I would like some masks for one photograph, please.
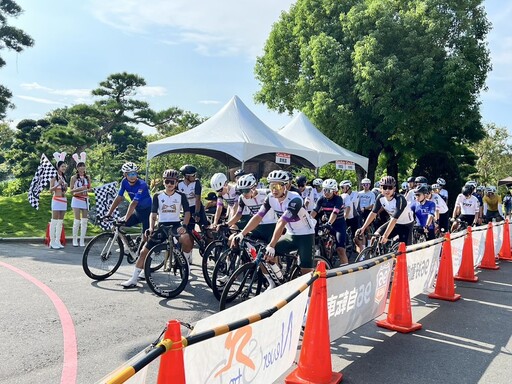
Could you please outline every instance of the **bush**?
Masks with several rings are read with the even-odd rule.
[[[0,194],[3,196],[9,196],[9,197],[17,195],[23,192],[23,184],[21,180],[19,179],[12,179],[14,180],[5,181],[0,183]]]

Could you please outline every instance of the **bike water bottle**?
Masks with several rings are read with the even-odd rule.
[[[283,281],[283,275],[280,267],[277,262],[273,264],[271,264],[271,268],[274,273],[279,280],[279,281]]]
[[[126,236],[129,246],[133,248],[135,245],[135,244],[132,238],[129,234],[126,234]]]
[[[252,260],[255,260],[257,256],[257,251],[255,247],[251,244],[248,242],[247,241],[246,245],[250,256]]]

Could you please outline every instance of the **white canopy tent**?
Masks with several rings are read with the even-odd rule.
[[[194,128],[179,134],[150,143],[147,148],[147,157],[148,161],[156,156],[168,153],[191,153],[204,155],[212,157],[222,162],[228,167],[238,165],[249,160],[264,160],[275,161],[277,152],[290,154],[292,164],[301,166],[314,167],[318,156],[315,150],[306,147],[279,134],[270,128],[248,109],[238,96],[234,96],[222,109],[206,121]]]
[[[284,127],[278,131],[280,135],[302,144],[317,152],[317,157],[314,162],[315,167],[320,167],[330,162],[338,160],[342,160],[354,162],[366,170],[368,169],[368,158],[350,151],[340,146],[331,140],[314,126],[304,113],[300,112]]]

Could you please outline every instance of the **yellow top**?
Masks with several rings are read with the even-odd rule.
[[[493,211],[498,211],[498,205],[503,203],[500,196],[496,194],[494,194],[491,198],[489,195],[485,195],[483,198],[483,202],[488,205],[488,210]]]

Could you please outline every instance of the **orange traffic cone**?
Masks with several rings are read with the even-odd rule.
[[[391,291],[388,309],[387,320],[380,320],[376,322],[378,326],[403,333],[407,333],[421,329],[421,324],[412,322],[412,315],[410,299],[406,255],[406,248],[405,243],[400,243]]]
[[[512,261],[511,247],[510,238],[510,233],[509,222],[508,217],[505,221],[503,235],[503,240],[501,249],[499,253],[498,253],[500,261],[501,260]]]
[[[477,268],[496,270],[500,268],[500,267],[496,265],[495,258],[494,244],[492,223],[489,222],[486,236],[484,256],[483,257],[481,263]]]
[[[475,276],[474,269],[473,245],[472,240],[472,228],[468,225],[466,239],[465,237],[462,253],[462,260],[457,274],[454,278],[455,280],[473,282],[477,282],[479,278]]]
[[[310,303],[307,314],[306,324],[298,367],[285,378],[285,384],[333,384],[341,382],[342,378],[342,373],[332,372],[332,368],[330,347],[329,324],[327,306],[327,296],[326,271],[324,262],[318,263],[317,271],[321,274],[319,279],[314,282],[310,299]]]
[[[180,327],[180,323],[176,320],[170,320],[167,324],[167,328],[163,339],[170,339],[173,343],[170,350],[163,354],[161,358],[157,380],[157,384],[185,384],[185,379],[182,338]]]
[[[455,293],[454,283],[453,268],[450,233],[446,233],[445,236],[445,242],[443,243],[441,259],[436,282],[435,292],[428,295],[429,298],[453,301],[459,300],[461,296]]]
[[[50,223],[48,223],[46,228],[46,232],[45,236],[44,243],[46,246],[49,246],[50,242]]]

